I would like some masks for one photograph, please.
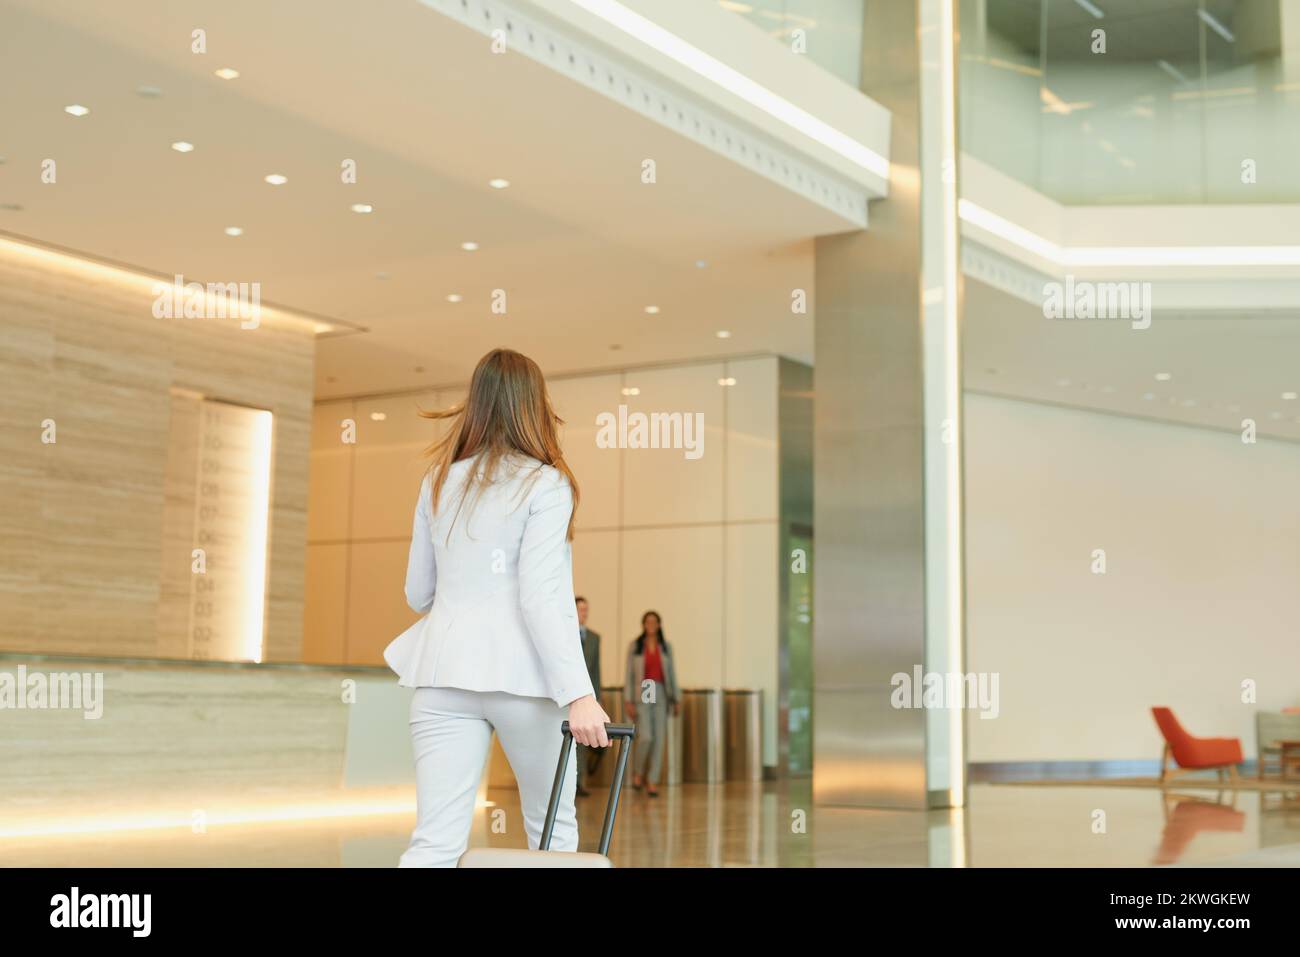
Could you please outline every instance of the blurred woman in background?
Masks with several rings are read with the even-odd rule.
[[[630,644],[627,661],[625,696],[625,709],[629,718],[635,720],[637,727],[632,787],[638,790],[644,786],[649,796],[656,797],[662,765],[663,748],[666,740],[669,709],[674,717],[678,712],[678,688],[672,656],[664,636],[660,615],[654,611],[646,611],[642,618],[642,633]]]

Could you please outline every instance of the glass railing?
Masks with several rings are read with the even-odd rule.
[[[864,0],[709,0],[752,22],[794,53],[802,55],[856,88],[860,85],[861,47]]]
[[[1051,197],[1067,204],[1240,204],[1300,202],[1300,0],[961,0],[961,72],[960,105],[962,150]]]

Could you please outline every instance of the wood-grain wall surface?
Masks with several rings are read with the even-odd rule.
[[[271,410],[274,424],[265,651],[266,660],[301,659],[308,472],[315,339],[306,324],[263,320],[256,329],[240,329],[239,319],[154,318],[151,284],[57,255],[33,255],[0,248],[0,651],[164,657],[185,645],[177,615],[163,607],[163,523],[173,387],[198,392],[209,398]],[[44,421],[54,421],[57,441],[42,443]]]

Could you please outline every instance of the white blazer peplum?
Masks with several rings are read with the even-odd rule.
[[[562,472],[520,454],[504,460],[492,482],[475,501],[473,490],[461,509],[461,493],[477,459],[460,460],[450,467],[436,515],[431,514],[429,477],[424,479],[416,506],[406,582],[407,604],[425,616],[389,644],[383,655],[403,686],[451,688],[549,698],[562,706],[593,692],[583,656],[573,592],[571,547],[566,535],[573,508],[572,489]]]

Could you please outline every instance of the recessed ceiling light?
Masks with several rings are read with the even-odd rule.
[[[651,305],[644,308],[645,313],[653,315],[660,313],[660,307],[653,305]]]
[[[624,387],[621,391],[624,396],[635,396],[640,394],[640,389],[637,387]]]
[[[722,339],[727,339],[731,337],[731,332],[727,330],[718,330],[715,334],[717,338]]]
[[[171,148],[175,151],[182,153],[192,152],[195,148],[193,144],[185,141],[178,141],[171,144]]]
[[[1142,395],[1142,399],[1148,401],[1154,400],[1155,396],[1154,393],[1147,392]]]
[[[238,78],[240,75],[239,71],[232,68],[224,67],[215,71],[215,75],[226,80],[232,80]]]
[[[707,264],[706,260],[697,260],[695,263],[696,268],[700,268],[701,269],[706,268]]]
[[[370,414],[370,418],[374,421],[382,421],[386,420],[386,413],[377,411]]]
[[[65,107],[65,112],[76,117],[80,117],[88,114],[91,111],[86,107],[79,104],[73,104]]]
[[[375,273],[375,278],[382,281],[390,279],[390,273],[383,271]]]
[[[733,377],[726,377],[724,378],[719,378],[717,383],[721,386],[734,386],[737,380]]]
[[[502,178],[494,178],[489,181],[489,186],[495,189],[504,189],[509,187],[511,183],[507,180]]]
[[[236,226],[229,226],[224,229],[224,232],[227,236],[236,237],[243,235],[243,228]]]
[[[367,214],[373,212],[373,206],[369,204],[356,203],[351,205],[351,211],[361,214]]]
[[[1281,398],[1284,400],[1296,400],[1298,394],[1294,391],[1289,391],[1281,393]]]
[[[135,92],[140,96],[146,98],[157,98],[162,96],[162,91],[159,87],[150,85],[142,85],[137,88]]]
[[[270,174],[265,177],[265,182],[276,186],[285,184],[287,181],[287,177],[281,174]]]
[[[448,302],[454,303],[458,303],[463,301],[463,297],[459,294],[449,294],[446,298]]]
[[[1155,373],[1155,380],[1165,382],[1170,381],[1172,377],[1170,373],[1165,372]]]
[[[460,244],[461,249],[467,251],[475,251],[479,249],[479,244],[472,241],[467,241]]]

